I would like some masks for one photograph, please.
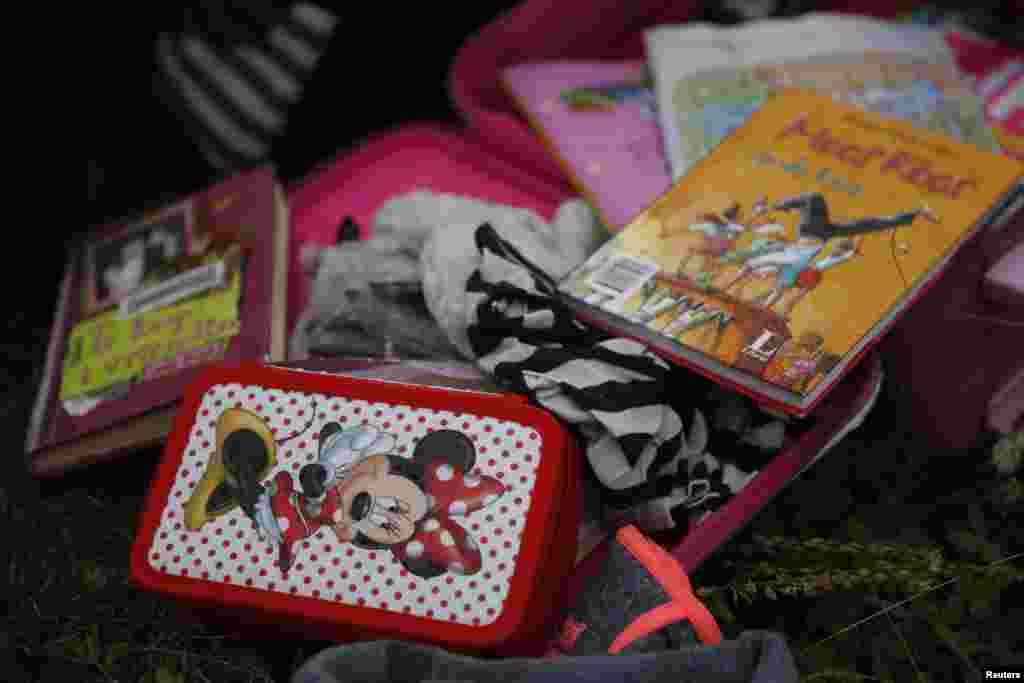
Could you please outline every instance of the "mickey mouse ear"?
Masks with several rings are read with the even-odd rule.
[[[446,429],[429,433],[418,442],[413,453],[413,459],[424,466],[433,460],[437,459],[449,464],[460,467],[466,473],[475,465],[476,453],[473,443],[465,434],[454,430]]]

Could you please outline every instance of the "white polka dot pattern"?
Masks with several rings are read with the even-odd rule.
[[[158,572],[291,595],[311,597],[347,605],[367,606],[449,622],[481,626],[493,623],[501,614],[518,554],[542,451],[540,435],[530,426],[483,416],[417,408],[412,406],[288,392],[255,386],[232,384],[213,386],[202,399],[149,554],[149,565]],[[367,550],[339,541],[327,527],[292,545],[293,563],[285,579],[276,565],[278,548],[271,538],[261,539],[253,522],[238,508],[192,532],[185,527],[183,509],[214,451],[216,421],[223,411],[237,406],[263,417],[278,441],[295,433],[309,422],[314,398],[318,413],[308,431],[278,447],[277,464],[263,481],[270,481],[279,471],[291,474],[299,491],[298,472],[302,466],[316,460],[319,429],[330,420],[340,423],[343,428],[367,424],[396,436],[395,455],[410,457],[417,441],[432,430],[451,429],[465,433],[477,447],[476,467],[464,480],[465,486],[479,485],[479,477],[494,477],[508,489],[501,497],[490,496],[487,507],[452,519],[466,531],[465,546],[480,548],[482,566],[478,572],[464,576],[462,563],[450,565],[448,572],[427,580],[407,571],[388,550]],[[410,559],[425,553],[423,544],[413,540],[405,548]],[[422,527],[435,533],[442,525],[432,517]],[[439,478],[457,475],[447,464],[438,473]],[[440,534],[442,543],[455,543],[447,529]],[[277,518],[283,532],[288,520]],[[450,507],[447,514],[460,514]]]

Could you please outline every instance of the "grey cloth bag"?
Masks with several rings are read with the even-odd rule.
[[[745,631],[735,640],[727,640],[716,646],[699,645],[652,654],[500,659],[487,660],[452,654],[440,648],[400,641],[373,641],[332,647],[307,660],[294,674],[291,683],[590,683],[796,683],[800,677],[784,637],[771,631]]]

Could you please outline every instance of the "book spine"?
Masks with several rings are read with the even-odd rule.
[[[39,448],[41,431],[51,403],[51,390],[56,373],[58,360],[57,355],[62,339],[62,332],[67,312],[75,260],[73,256],[68,261],[60,291],[45,359],[44,370],[31,415],[26,442],[26,451],[30,453]]]

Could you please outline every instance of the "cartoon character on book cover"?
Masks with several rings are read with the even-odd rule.
[[[571,112],[602,112],[611,111],[616,107],[628,102],[638,102],[646,118],[655,118],[655,100],[653,88],[653,81],[645,71],[639,78],[613,83],[601,83],[566,89],[560,93],[560,99]]]
[[[214,217],[239,198],[234,195],[217,199],[189,199],[146,216],[107,237],[87,243],[79,258],[83,278],[78,319],[66,342],[61,388],[61,406],[72,417],[82,417],[103,403],[128,397],[133,385],[177,373],[185,369],[224,358],[229,341],[238,328],[243,245],[250,238],[245,227],[220,225]]]
[[[799,215],[795,238],[788,242],[780,242],[769,248],[762,245],[760,250],[746,259],[737,275],[721,287],[726,293],[756,273],[769,275],[774,281],[770,291],[752,300],[769,308],[784,300],[783,316],[787,319],[799,302],[820,285],[827,271],[851,260],[858,254],[858,246],[852,237],[873,234],[911,225],[918,216],[937,223],[938,218],[929,208],[923,207],[889,216],[866,217],[848,221],[836,221],[830,216],[826,197],[817,191],[792,197],[761,209],[761,213],[773,211],[797,211]]]
[[[586,302],[648,328],[652,332],[797,393],[806,393],[908,296],[916,283],[952,251],[985,213],[1013,186],[1013,162],[926,132],[801,90],[771,99],[754,117],[567,280],[566,290]]]

